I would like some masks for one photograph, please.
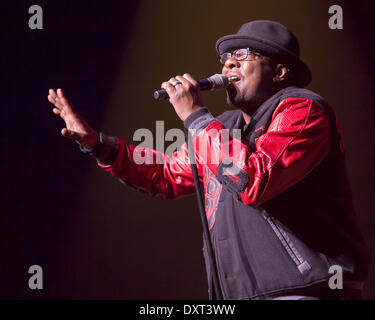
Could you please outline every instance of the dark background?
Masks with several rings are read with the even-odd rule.
[[[374,77],[374,42],[373,11],[370,1],[228,1],[10,1],[1,4],[1,75],[0,148],[1,192],[0,215],[0,299],[204,299],[208,296],[201,248],[202,242],[200,221],[194,196],[168,201],[138,193],[126,188],[96,166],[95,161],[79,151],[77,144],[59,135],[64,122],[53,113],[47,98],[48,88],[63,88],[76,107],[94,128],[122,137],[130,143],[135,129],[148,128],[155,132],[155,120],[165,120],[165,130],[182,127],[171,107],[165,102],[154,102],[152,92],[173,75],[189,72],[197,79],[221,71],[214,48],[215,39],[223,35],[236,32],[243,22],[258,19],[272,19],[287,25],[300,39],[302,57],[313,70],[313,81],[309,87],[326,97],[335,108],[344,134],[349,176],[352,182],[354,201],[362,231],[372,254],[375,250],[374,183],[373,157]],[[344,13],[344,30],[328,29],[328,7],[334,4],[342,5]],[[44,273],[44,290],[28,289],[29,267],[34,264],[42,266]],[[28,26],[28,8],[35,3],[43,8],[43,30],[30,30]],[[207,105],[215,115],[226,110],[224,93],[208,93],[203,95]],[[372,265],[365,289],[365,299],[375,298],[375,271]]]

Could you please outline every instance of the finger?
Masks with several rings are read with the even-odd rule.
[[[63,110],[65,112],[63,113],[68,113],[73,112],[73,108],[69,101],[68,100],[64,95],[64,94],[61,88],[57,89],[56,106]]]
[[[189,88],[191,85],[190,81],[189,81],[182,76],[178,75],[177,77],[176,75],[176,79],[182,83],[182,84],[185,88]]]
[[[176,86],[173,84],[177,81],[175,77],[171,77],[168,81],[168,84],[169,82],[172,86]]]
[[[186,73],[183,75],[183,79],[184,78],[190,82],[194,87],[198,88],[199,86],[199,85],[198,81],[193,78],[190,74]]]
[[[170,83],[172,82],[163,82],[161,86],[163,88],[168,92],[168,90],[172,92],[175,91],[175,87]]]
[[[64,98],[64,96],[63,92],[61,88],[58,88],[57,91],[57,96],[60,98]]]
[[[66,129],[68,128],[63,128],[61,131],[61,133],[64,137],[69,138],[75,140],[79,142],[82,142],[83,137],[82,139],[82,135],[74,131],[70,130]]]
[[[62,90],[63,89],[58,88],[60,89],[57,89],[57,99],[61,101],[64,105],[66,105],[70,106],[70,104],[68,100],[65,96]]]
[[[57,103],[56,102],[56,99],[54,98],[52,97],[54,96],[48,95],[48,97],[47,97],[49,102],[53,104]]]
[[[56,99],[56,95],[57,96],[55,91],[53,89],[49,89],[49,95],[53,97],[55,99]]]
[[[180,76],[176,76],[176,77],[169,78],[171,79],[168,81],[173,87],[176,87],[180,85],[181,84],[183,83],[176,78]]]
[[[176,93],[176,88],[169,82],[163,82],[161,86],[162,88],[166,90],[169,97],[169,99],[175,95]]]
[[[55,114],[59,115],[61,112],[62,111],[57,108],[53,108],[53,110],[52,110],[54,114]]]

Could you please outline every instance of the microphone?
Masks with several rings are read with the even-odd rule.
[[[198,81],[200,89],[200,90],[204,91],[209,90],[213,90],[211,91],[224,89],[228,86],[229,82],[228,78],[222,74],[215,74],[207,78],[203,79],[202,79]],[[154,99],[159,100],[167,100],[169,97],[167,92],[164,88],[159,90],[154,91]]]

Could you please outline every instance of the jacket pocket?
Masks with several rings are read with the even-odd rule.
[[[263,213],[263,216],[272,229],[274,233],[277,237],[288,254],[293,261],[296,265],[300,273],[303,274],[307,272],[311,269],[310,265],[299,252],[288,235],[285,231],[281,226],[277,224],[273,218]]]

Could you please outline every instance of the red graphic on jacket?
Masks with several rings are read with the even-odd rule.
[[[205,166],[203,170],[204,172],[204,177],[203,181],[205,193],[205,205],[206,215],[208,224],[210,231],[214,225],[215,221],[215,217],[217,209],[222,188],[222,186],[216,178],[214,174]]]

